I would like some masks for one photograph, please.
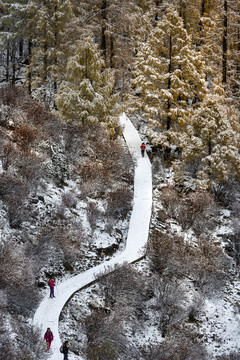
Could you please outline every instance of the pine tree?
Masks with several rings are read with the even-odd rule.
[[[206,87],[204,69],[204,63],[200,53],[194,51],[191,45],[191,39],[188,35],[181,18],[173,8],[169,7],[162,19],[152,31],[149,36],[146,42],[142,44],[138,52],[134,71],[135,77],[133,83],[135,87],[140,93],[140,106],[148,120],[150,124],[149,135],[155,145],[160,144],[162,147],[167,148],[174,144],[180,146],[179,137],[185,126],[189,120],[192,110],[192,105],[203,99],[206,93]]]
[[[101,57],[99,51],[91,38],[85,38],[78,42],[74,55],[68,59],[66,70],[65,79],[60,86],[56,96],[56,104],[62,118],[66,121],[74,121],[82,123],[80,124],[96,123],[100,122],[109,128],[112,136],[118,123],[118,117],[120,109],[117,104],[118,96],[113,94],[114,80],[113,72],[109,69],[104,69],[104,61]]]
[[[31,43],[32,48],[29,60],[28,81],[31,81],[31,88],[34,89],[42,90],[44,100],[46,100],[47,93],[49,96],[56,91],[58,84],[61,80],[63,72],[64,65],[66,61],[68,52],[66,44],[67,42],[67,27],[73,16],[73,0],[52,0],[48,1],[44,0],[32,0],[28,8],[28,22],[25,34]]]
[[[27,0],[18,1],[14,0],[10,0],[6,1],[3,1],[1,7],[2,11],[0,13],[1,18],[0,35],[0,42],[1,58],[0,58],[2,69],[4,69],[2,76],[4,81],[14,84],[21,79],[21,67],[22,67],[26,57],[25,50],[25,44],[23,34],[24,20],[26,16],[27,8]]]
[[[215,183],[226,181],[229,177],[240,179],[240,159],[239,155],[240,145],[240,137],[239,114],[236,109],[224,95],[224,91],[222,88],[222,95],[216,94],[208,95],[196,111],[191,119],[191,123],[187,126],[187,130],[183,139],[184,143],[182,147],[182,164],[175,164],[176,178],[179,181],[179,174],[183,175],[184,173],[188,173],[196,179],[196,183],[201,187],[205,188],[209,188]]]

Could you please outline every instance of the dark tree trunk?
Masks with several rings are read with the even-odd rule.
[[[31,96],[32,90],[32,67],[31,63],[32,59],[32,42],[30,39],[28,42],[28,64],[29,68],[28,75],[28,92]]]
[[[107,13],[107,0],[102,0],[101,12],[102,16],[102,20],[101,35],[101,51],[102,49],[104,60],[105,58],[105,63],[107,63],[107,48],[106,31]]]
[[[12,76],[11,83],[14,85],[16,81],[16,45],[14,41],[12,43],[12,55],[11,53],[12,61]]]
[[[6,82],[9,82],[9,69],[10,57],[9,42],[7,44],[7,50],[6,65]]]
[[[169,43],[169,61],[168,72],[169,76],[168,81],[168,89],[172,88],[171,87],[171,80],[170,75],[172,72],[172,38],[170,34]],[[167,130],[169,130],[171,126],[171,119],[168,115],[167,122]],[[168,103],[167,108],[170,109],[170,102],[168,99]]]
[[[226,85],[227,81],[227,61],[228,39],[228,1],[226,0],[224,0],[224,9],[223,28],[223,32],[222,51],[222,83]]]

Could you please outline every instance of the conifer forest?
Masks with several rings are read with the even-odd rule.
[[[41,331],[31,324],[34,313],[48,288],[47,281],[52,276],[58,283],[105,261],[124,249],[134,193],[134,162],[123,140],[119,117],[124,112],[139,132],[152,166],[153,203],[148,243],[141,260],[133,264],[127,264],[99,277],[95,283],[74,294],[62,311],[59,329],[61,339],[69,339],[70,347],[69,360],[240,360],[240,354],[240,140],[240,0],[0,0],[0,315],[3,320],[0,326],[0,360],[44,360],[50,356],[43,342]]]

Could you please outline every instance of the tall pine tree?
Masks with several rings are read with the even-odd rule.
[[[61,117],[66,121],[75,121],[82,124],[95,123],[99,122],[108,127],[111,135],[114,135],[117,126],[120,109],[118,105],[118,95],[113,95],[114,79],[114,74],[112,70],[108,69],[104,69],[105,65],[104,60],[102,59],[99,51],[91,38],[83,38],[82,41],[79,41],[75,50],[75,54],[69,58],[66,69],[65,80],[61,83],[56,96],[56,103]]]
[[[189,120],[192,110],[192,106],[202,100],[207,92],[205,79],[204,64],[201,54],[192,48],[191,39],[188,35],[183,23],[182,19],[173,7],[169,7],[163,17],[152,30],[146,42],[142,44],[138,52],[136,60],[133,83],[135,87],[140,94],[139,100],[139,104],[150,124],[149,135],[155,145],[160,145],[164,148],[168,148],[172,145],[181,145],[179,138]]]
[[[184,145],[182,148],[182,163],[176,163],[174,168],[176,175],[178,181],[188,173],[193,177],[198,185],[203,188],[211,188],[213,184],[223,182],[231,178],[240,179],[240,159],[239,155],[240,147],[240,136],[239,113],[229,99],[226,99],[222,88],[222,95],[216,94],[208,95],[195,112],[193,117],[191,118],[191,122],[187,127],[185,135],[183,139]]]

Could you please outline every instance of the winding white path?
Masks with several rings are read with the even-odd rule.
[[[134,193],[133,208],[130,220],[126,246],[125,250],[119,255],[114,257],[110,260],[103,263],[69,279],[58,285],[57,298],[49,299],[49,294],[47,294],[40,304],[35,314],[33,321],[34,325],[40,327],[44,333],[49,326],[54,334],[54,340],[52,344],[52,353],[50,359],[55,360],[62,359],[59,350],[61,343],[58,328],[59,317],[63,307],[69,299],[74,293],[90,283],[94,280],[96,275],[107,271],[111,272],[111,268],[115,265],[120,265],[126,262],[131,263],[141,258],[144,252],[144,247],[147,243],[151,213],[152,201],[152,179],[151,164],[147,156],[141,158],[140,150],[141,140],[137,131],[125,114],[120,116],[120,123],[124,128],[123,134],[127,144],[135,165],[134,188]],[[71,360],[71,354],[69,354],[69,360]]]

